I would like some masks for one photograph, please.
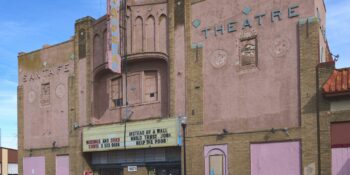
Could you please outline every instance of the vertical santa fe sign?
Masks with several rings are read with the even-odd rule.
[[[108,21],[107,37],[108,43],[107,55],[108,63],[108,68],[112,70],[113,72],[117,73],[121,73],[121,58],[119,50],[120,46],[120,29],[119,25],[120,9],[121,0],[107,0],[107,8],[109,20]]]

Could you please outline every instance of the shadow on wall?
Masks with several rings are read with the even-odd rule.
[[[338,175],[350,175],[350,159],[347,160],[347,161],[341,169],[337,174]]]
[[[302,109],[302,113],[312,113],[316,112],[316,95],[314,94],[310,99],[303,107]]]
[[[95,74],[94,83],[94,117],[98,119],[100,119],[108,108],[109,108],[109,101],[105,99],[109,99],[109,94],[107,88],[107,80],[112,74],[109,70],[105,70],[101,72],[99,72],[96,76]]]

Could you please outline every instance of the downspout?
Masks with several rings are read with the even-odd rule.
[[[122,16],[123,24],[121,27],[123,30],[124,38],[123,36],[124,52],[125,60],[124,64],[125,76],[125,86],[126,90],[125,97],[126,102],[124,124],[124,150],[126,150],[126,135],[128,115],[128,93],[128,81],[127,83],[128,77],[128,72],[127,53],[127,28],[126,30],[127,24],[127,4],[126,0],[123,0],[122,3],[123,4],[122,8],[124,12],[123,12],[124,14]]]
[[[316,112],[317,130],[317,149],[318,167],[318,175],[321,175],[321,152],[320,135],[320,96],[319,79],[319,68],[321,63],[318,63],[316,66]]]

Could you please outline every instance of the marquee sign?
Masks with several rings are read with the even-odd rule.
[[[119,50],[120,48],[120,29],[119,25],[120,17],[120,8],[121,0],[107,0],[107,2],[108,10],[107,8],[109,18],[108,23],[107,35],[108,45],[107,53],[108,65],[109,69],[116,73],[121,73],[121,58]]]
[[[181,145],[180,126],[179,122],[177,118],[173,118],[167,119],[152,120],[137,122],[131,122],[127,123],[126,128],[126,136],[125,149],[137,149],[157,147],[163,147],[176,146]],[[112,150],[119,150],[124,149],[124,123],[119,123],[121,124],[116,124],[84,128],[83,133],[83,152],[107,151]]]

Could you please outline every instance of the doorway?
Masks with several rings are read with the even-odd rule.
[[[105,169],[100,169],[99,171],[99,175],[123,175],[123,173],[122,169],[108,168],[103,168]]]
[[[158,167],[160,168],[156,168],[155,171],[155,175],[181,175],[181,168],[177,167]]]

